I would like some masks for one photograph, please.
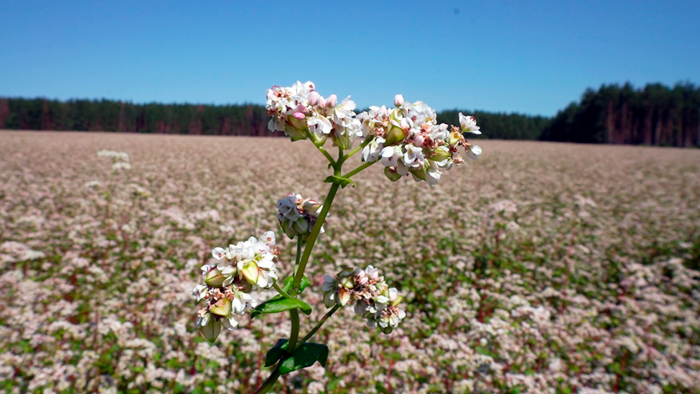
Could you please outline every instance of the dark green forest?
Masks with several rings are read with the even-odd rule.
[[[447,110],[438,113],[438,121],[458,125],[458,112],[475,116],[484,134],[479,138],[594,143],[635,144],[684,147],[700,146],[700,88],[690,83],[680,83],[671,88],[660,84],[650,84],[637,89],[628,83],[623,85],[603,85],[597,90],[587,89],[579,101],[570,104],[553,118],[512,113],[498,113],[475,110]],[[232,105],[164,104],[155,103],[141,104],[109,100],[87,100],[79,99],[64,101],[41,98],[0,98],[0,129],[75,131],[104,131],[172,134],[267,136],[282,136],[282,133],[270,133],[267,129],[268,118],[264,106],[253,104]]]

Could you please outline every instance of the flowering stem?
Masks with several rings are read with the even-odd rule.
[[[374,139],[374,135],[372,134],[367,137],[360,145],[351,151],[339,161],[341,163],[345,161],[352,156],[362,149],[367,145]]]
[[[315,133],[312,132],[308,130],[306,130],[306,134],[307,136],[317,148],[329,161],[334,167],[336,164],[336,162],[333,158],[322,146],[323,145],[319,140]]]
[[[315,242],[320,232],[328,212],[329,212],[332,202],[340,186],[338,183],[333,183],[325,200],[324,201],[323,207],[319,215],[312,231],[308,238],[304,252],[298,265],[296,271],[291,292],[293,297],[297,294],[300,288],[303,275]],[[339,173],[339,165],[335,172]]]
[[[345,178],[349,178],[354,175],[355,175],[363,170],[377,162],[375,161],[371,162],[366,162],[361,165],[360,166],[344,175]]]
[[[341,307],[337,304],[335,304],[332,309],[327,312],[324,316],[309,333],[307,333],[305,337],[300,340],[297,345],[297,348],[308,341],[320,328],[330,316],[331,316]]]

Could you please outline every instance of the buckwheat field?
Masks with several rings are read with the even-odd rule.
[[[700,150],[485,140],[482,157],[446,174],[435,188],[406,178],[392,185],[377,164],[353,179],[358,186],[340,190],[306,272],[312,283],[302,296],[315,312],[302,321],[304,333],[326,313],[321,288],[324,276],[348,267],[380,266],[387,281],[404,295],[405,320],[389,335],[370,329],[348,308],[338,311],[316,335],[331,348],[328,363],[283,376],[275,393],[700,393]],[[235,330],[222,332],[215,344],[207,343],[195,325],[195,303],[189,293],[201,278],[200,267],[212,259],[211,249],[274,230],[282,253],[277,264],[282,278],[292,271],[295,245],[279,230],[275,202],[292,191],[322,201],[328,191],[326,161],[311,144],[291,144],[288,138],[203,137],[94,133],[2,132],[0,138],[0,386],[8,392],[209,393],[250,393],[271,373],[263,366],[265,353],[279,338],[290,337],[290,323],[283,315],[244,316]],[[130,160],[119,166],[96,154],[102,150],[127,152]],[[263,300],[277,294],[272,288],[258,297]]]

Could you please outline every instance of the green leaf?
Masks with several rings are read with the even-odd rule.
[[[314,343],[305,343],[296,350],[292,356],[283,361],[279,370],[281,375],[288,373],[311,366],[317,361],[325,368],[329,350],[326,345]]]
[[[290,276],[290,277],[286,278],[284,284],[282,288],[285,292],[289,293],[293,285],[293,281],[294,277]],[[301,281],[300,286],[299,294],[307,287],[310,285],[310,280],[305,276],[303,276]]]
[[[309,305],[298,299],[294,298],[284,298],[280,296],[280,298],[273,298],[257,306],[251,313],[251,318],[254,318],[259,315],[266,314],[278,313],[294,309],[300,309],[305,314],[310,316],[312,309]]]
[[[355,188],[355,184],[351,179],[343,177],[337,176],[328,176],[324,181],[324,183],[333,183],[338,184],[342,187],[340,188],[344,188],[349,184],[351,184]]]
[[[273,348],[270,349],[267,353],[264,367],[268,367],[274,365],[286,352],[286,348],[288,344],[288,339],[279,339]]]

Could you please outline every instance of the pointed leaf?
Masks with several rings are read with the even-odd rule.
[[[329,349],[326,345],[314,343],[305,343],[296,350],[292,356],[283,361],[280,367],[280,374],[284,374],[308,367],[312,365],[318,360],[324,368],[327,361]]]
[[[286,352],[286,348],[288,343],[288,339],[279,339],[273,348],[272,348],[266,353],[265,367],[273,366]]]
[[[291,277],[286,278],[283,286],[283,290],[288,293],[291,289],[293,285],[293,276],[289,276]],[[310,282],[310,280],[305,276],[303,276],[300,285],[300,289],[299,293],[301,293],[305,288],[309,286]]]
[[[310,316],[312,309],[309,305],[298,299],[294,298],[274,298],[257,306],[251,313],[251,319],[262,314],[267,314],[278,313],[294,309],[300,309],[305,314]]]
[[[355,184],[351,179],[339,176],[328,176],[324,181],[324,183],[333,183],[338,184],[343,188],[350,184],[355,188]]]

